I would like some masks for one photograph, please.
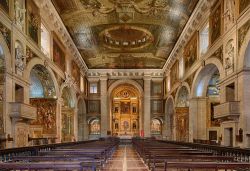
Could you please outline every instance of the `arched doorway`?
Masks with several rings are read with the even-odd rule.
[[[179,141],[183,141],[188,142],[189,138],[189,94],[188,90],[186,86],[182,86],[179,90],[177,94],[175,113],[176,123],[176,140]]]
[[[165,117],[166,135],[166,139],[169,140],[174,140],[174,103],[172,98],[168,98],[168,101],[167,99],[165,110],[166,108],[165,113],[166,111]]]
[[[112,135],[123,136],[138,136],[139,134],[139,129],[140,127],[139,122],[140,104],[140,98],[139,91],[133,85],[129,84],[121,84],[114,88],[111,95],[111,99],[112,103],[111,107],[112,119]]]
[[[35,138],[55,138],[57,133],[56,115],[57,103],[57,99],[55,87],[54,83],[50,74],[48,71],[43,65],[37,64],[31,69],[30,76],[30,91],[29,89],[30,104],[35,107],[37,107],[37,119],[31,122],[30,129],[31,129],[31,133],[30,137]],[[56,139],[50,139],[53,140],[52,143]],[[37,143],[39,142],[35,142],[33,143]],[[39,144],[35,144],[33,145],[37,145]]]
[[[80,140],[80,141],[88,138],[88,130],[86,118],[86,107],[84,99],[80,99],[78,102],[78,129],[78,140]]]
[[[74,125],[75,125],[74,121],[74,117],[75,103],[70,90],[68,87],[65,87],[62,92],[62,94],[63,104],[61,110],[61,121],[62,125],[61,134],[61,141],[64,142],[68,142],[74,140],[75,140],[74,133]]]

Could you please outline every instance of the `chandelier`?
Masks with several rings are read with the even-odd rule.
[[[167,0],[145,0],[145,2],[138,5],[138,0],[109,0],[109,1],[111,5],[104,5],[106,4],[100,1],[102,0],[81,0],[82,5],[86,8],[84,9],[88,9],[92,10],[92,14],[95,16],[99,14],[108,14],[114,12],[125,12],[130,11],[132,10],[142,14],[152,15],[156,16],[160,14],[165,11],[169,11],[170,8],[167,2]],[[142,1],[144,0],[140,0]]]

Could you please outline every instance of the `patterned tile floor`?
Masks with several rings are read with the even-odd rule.
[[[149,171],[147,167],[143,162],[139,156],[136,152],[131,145],[120,145],[119,147],[113,155],[112,159],[110,159],[106,165],[103,170],[108,171]]]

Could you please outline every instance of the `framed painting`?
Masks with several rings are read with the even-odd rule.
[[[211,13],[209,21],[210,35],[210,44],[213,44],[221,35],[222,29],[221,31],[222,21],[222,6],[221,2],[217,4],[216,5],[214,9]]]
[[[80,76],[80,70],[78,66],[75,61],[72,61],[72,76],[73,76],[75,80],[79,87],[80,83],[80,78],[81,74]]]
[[[0,0],[0,8],[4,10],[5,12],[9,14],[9,0]]]
[[[172,88],[174,84],[178,82],[179,68],[179,63],[177,60],[172,67],[170,73],[170,78],[171,86]]]
[[[239,14],[240,14],[250,5],[250,1],[248,0],[239,0]]]
[[[39,9],[32,0],[27,0],[26,3],[26,17],[27,23],[26,21],[27,27],[27,33],[30,38],[37,44],[38,44],[39,40],[40,27],[41,23],[40,14]]]
[[[191,67],[197,59],[197,44],[198,32],[195,32],[189,41],[184,48],[184,52],[183,52],[185,69],[184,72],[187,72]]]
[[[61,45],[56,39],[53,39],[53,60],[56,65],[63,71],[65,71],[65,54]]]

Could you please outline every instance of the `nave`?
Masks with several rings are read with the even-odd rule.
[[[161,140],[149,139],[133,138],[131,142],[125,144],[117,138],[102,138],[104,139],[66,143],[62,143],[30,147],[25,147],[13,149],[0,150],[1,157],[0,168],[1,171],[71,171],[152,171],[175,171],[179,170],[186,171],[219,171],[235,170],[243,171],[250,169],[250,154],[248,150],[218,146],[207,145],[195,143],[189,143]]]

